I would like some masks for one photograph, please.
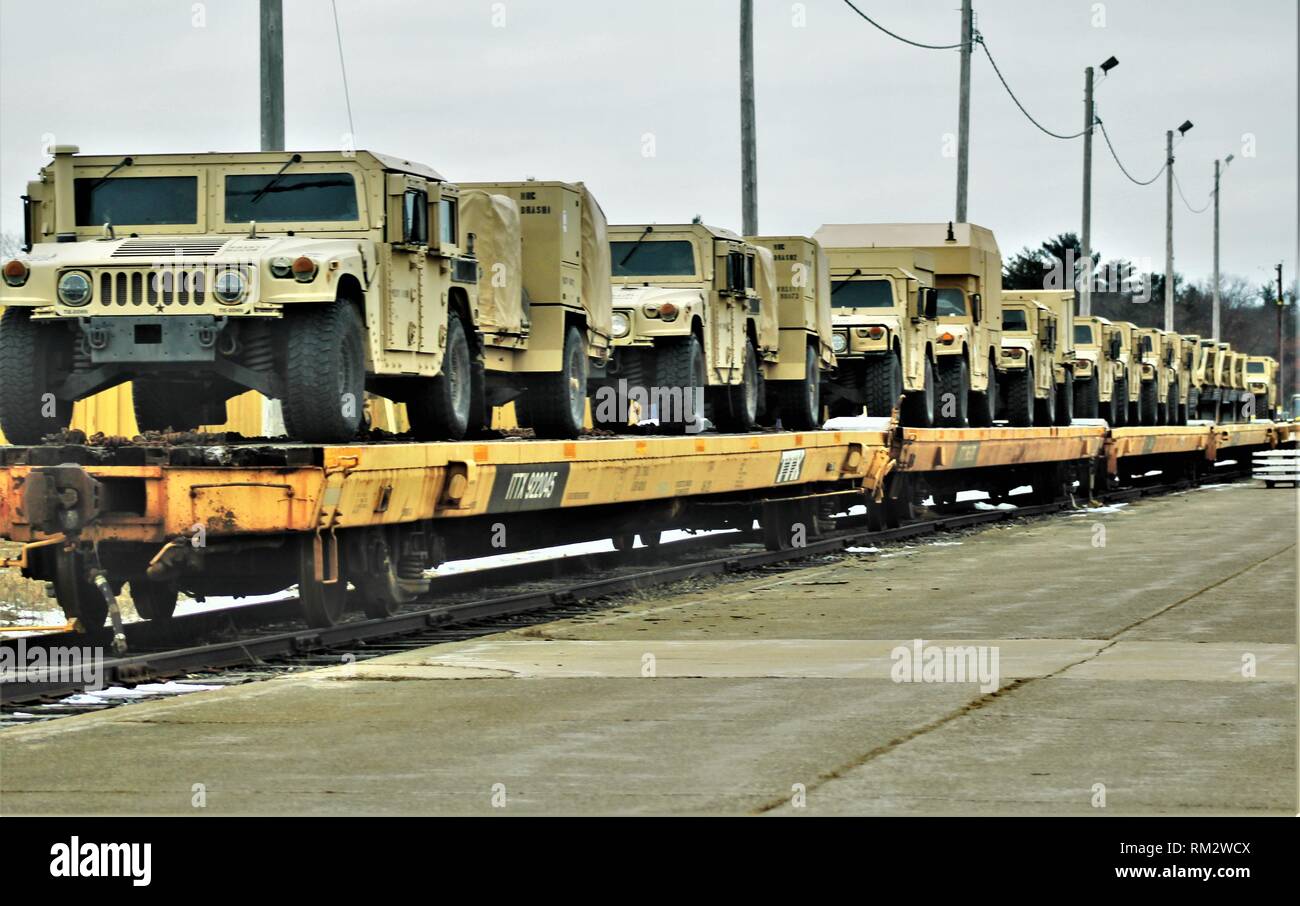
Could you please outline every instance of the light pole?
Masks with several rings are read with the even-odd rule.
[[[741,0],[740,7],[741,136],[742,140],[742,222],[743,236],[755,236],[758,232],[756,139],[754,84],[753,18],[752,0]]]
[[[1234,159],[1234,154],[1228,154],[1220,167],[1220,161],[1216,160],[1214,166],[1214,189],[1213,193],[1214,207],[1213,242],[1212,322],[1211,335],[1212,339],[1217,342],[1220,336],[1220,182],[1221,174]]]
[[[973,19],[971,0],[963,0],[961,15],[961,34],[959,100],[957,197],[955,221],[959,223],[967,222],[967,189],[969,166],[970,74],[970,62],[972,49]]]
[[[1164,330],[1172,332],[1174,329],[1174,265],[1173,242],[1173,130],[1166,132],[1166,246]],[[1181,139],[1194,126],[1188,119],[1177,128]]]
[[[1081,232],[1082,274],[1079,297],[1079,314],[1086,316],[1091,315],[1091,299],[1093,278],[1091,256],[1091,190],[1092,168],[1092,139],[1095,122],[1094,93],[1094,67],[1086,67],[1085,72],[1085,118],[1083,172],[1083,196]],[[1103,79],[1120,62],[1112,55],[1101,64]]]

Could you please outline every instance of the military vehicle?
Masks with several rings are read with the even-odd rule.
[[[1050,425],[1055,424],[1057,399],[1054,362],[1057,339],[1056,317],[1046,306],[1031,300],[1009,300],[1005,291],[1002,298],[1002,334],[999,384],[1002,416],[1013,426]]]
[[[1115,384],[1123,375],[1123,369],[1118,357],[1121,339],[1109,320],[1098,316],[1075,316],[1073,320],[1075,356],[1074,367],[1074,415],[1078,418],[1104,418],[1113,425],[1122,424],[1116,417],[1127,414],[1127,406],[1115,406]]]
[[[1222,351],[1218,342],[1210,338],[1203,338],[1200,342],[1200,353],[1195,373],[1195,379],[1199,386],[1198,403],[1198,414],[1199,418],[1217,423],[1222,392],[1220,387]]]
[[[778,353],[775,361],[764,361],[764,383],[766,390],[764,420],[792,430],[808,430],[820,427],[822,420],[821,385],[836,365],[832,348],[831,293],[828,260],[825,252],[815,239],[796,236],[776,237],[746,237],[749,243],[772,254],[777,286],[773,289],[759,288],[765,300],[773,290],[777,296]],[[760,277],[767,272],[759,268]]]
[[[670,225],[617,225],[609,228],[613,291],[613,359],[595,378],[605,391],[621,386],[649,397],[649,413],[666,432],[701,431],[706,417],[722,430],[741,431],[755,427],[761,410],[763,368],[777,359],[777,299],[763,299],[758,289],[763,258],[756,247],[732,232],[698,223]],[[623,413],[593,412],[595,423],[610,428],[626,423]]]
[[[1197,335],[1174,335],[1178,337],[1180,419],[1179,424],[1186,425],[1190,419],[1199,418],[1199,399],[1201,380],[1198,370],[1202,366],[1201,337]]]
[[[1124,414],[1121,424],[1132,425],[1144,424],[1144,403],[1140,373],[1141,364],[1138,331],[1137,325],[1131,322],[1112,322],[1112,330],[1121,337],[1120,353],[1118,357],[1123,366],[1123,396],[1127,397],[1127,410]]]
[[[33,443],[68,424],[73,402],[130,379],[139,429],[186,429],[225,421],[225,400],[250,388],[282,402],[287,432],[302,441],[349,441],[361,425],[366,390],[405,403],[413,430],[420,439],[461,438],[485,417],[483,401],[504,391],[538,401],[538,431],[569,436],[586,387],[573,379],[585,355],[600,356],[608,334],[607,296],[598,261],[584,268],[576,253],[583,243],[603,247],[599,209],[582,187],[545,184],[550,210],[524,225],[523,284],[536,292],[527,309],[546,334],[484,333],[480,319],[478,262],[462,218],[460,189],[423,164],[368,151],[161,154],[130,156],[80,155],[75,146],[60,146],[25,197],[26,259],[4,265],[0,354],[6,391],[0,398],[0,427],[12,443]],[[542,307],[562,307],[566,329],[552,332]]]
[[[1248,356],[1246,366],[1246,374],[1249,393],[1253,395],[1255,402],[1254,412],[1257,418],[1266,419],[1276,419],[1278,412],[1278,362],[1270,356]]]
[[[831,292],[830,296],[836,369],[826,386],[831,415],[857,415],[865,408],[868,416],[889,416],[901,400],[900,423],[913,427],[930,427],[935,423],[937,383],[935,357],[938,297],[934,288],[933,255],[926,250],[824,246],[830,263]],[[837,242],[855,242],[847,227],[839,227]]]
[[[933,223],[927,224],[824,224],[815,235],[829,249],[886,249],[928,252],[932,259],[937,301],[937,334],[934,345],[935,401],[935,425],[952,427],[991,426],[997,413],[997,366],[1001,343],[1001,257],[992,231],[974,224]]]
[[[1073,326],[1076,294],[1072,291],[1042,290],[1038,291],[1003,291],[1003,380],[1002,397],[1004,401],[1009,397],[1004,381],[1011,368],[1020,361],[1009,355],[1007,336],[1010,331],[1006,310],[1009,303],[1030,303],[1043,309],[1025,309],[1029,335],[1037,337],[1039,346],[1047,352],[1046,356],[1038,356],[1035,361],[1039,371],[1046,372],[1037,376],[1034,388],[1034,424],[1066,426],[1071,423],[1074,411],[1075,332]],[[1024,333],[1011,347],[1025,347]],[[1004,408],[1010,418],[1010,406]],[[1050,347],[1045,345],[1050,337]]]
[[[1137,328],[1137,338],[1140,360],[1142,425],[1167,425],[1177,423],[1178,396],[1178,384],[1176,361],[1170,362],[1170,356],[1174,349],[1173,345],[1167,341],[1168,333],[1157,328]]]
[[[1254,399],[1249,390],[1249,384],[1247,374],[1247,365],[1249,356],[1245,353],[1234,351],[1230,361],[1230,382],[1231,392],[1234,400],[1232,422],[1249,421],[1254,414]]]

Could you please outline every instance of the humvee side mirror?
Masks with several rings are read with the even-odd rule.
[[[973,321],[978,324],[981,320],[982,316],[981,304],[982,298],[978,292],[971,295],[971,310]]]
[[[921,288],[918,293],[918,306],[917,317],[921,319],[932,320],[937,319],[938,297],[937,290],[933,288]]]

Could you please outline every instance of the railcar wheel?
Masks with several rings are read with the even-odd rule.
[[[130,579],[130,596],[137,612],[142,618],[150,620],[166,620],[173,616],[178,600],[178,590],[174,584],[152,581],[142,577]]]
[[[327,553],[331,545],[322,538],[319,571],[315,547],[316,536],[310,535],[298,544],[298,594],[304,618],[309,626],[317,628],[326,628],[339,622],[345,612],[347,600],[347,583],[337,563],[332,565],[327,562]],[[323,581],[332,573],[338,578],[332,582]]]
[[[101,592],[88,578],[84,558],[80,554],[60,552],[56,556],[55,570],[53,582],[56,598],[65,615],[78,621],[82,632],[93,633],[102,628],[108,615],[108,603]]]

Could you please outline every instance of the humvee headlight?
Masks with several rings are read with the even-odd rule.
[[[70,271],[64,273],[59,279],[57,286],[57,291],[60,301],[69,306],[79,307],[88,304],[92,297],[92,285],[88,275],[79,271]]]
[[[846,352],[848,347],[848,340],[845,334],[836,332],[832,335],[832,351],[836,354],[842,354]]]
[[[286,279],[294,275],[292,268],[293,260],[286,256],[278,256],[270,260],[269,264],[269,268],[273,276],[280,279]]]
[[[2,270],[4,282],[10,287],[22,287],[27,281],[30,271],[26,263],[18,259],[11,259],[5,262]]]
[[[219,302],[226,304],[237,304],[242,300],[246,289],[246,282],[242,274],[236,270],[223,270],[217,274],[213,287],[213,292]]]
[[[614,338],[623,338],[629,335],[631,328],[631,322],[628,314],[621,311],[616,311],[612,313],[611,324],[611,333]]]
[[[306,256],[301,256],[293,260],[291,267],[294,278],[300,282],[311,282],[315,277],[318,269],[316,263],[310,258]]]

